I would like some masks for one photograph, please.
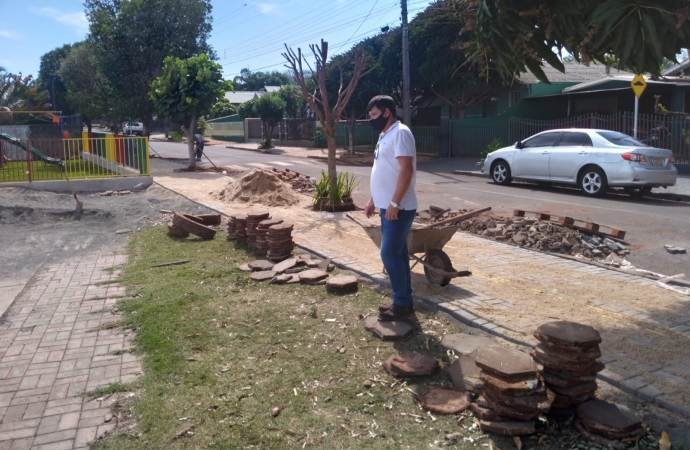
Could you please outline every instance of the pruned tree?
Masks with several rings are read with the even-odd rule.
[[[337,192],[336,148],[336,132],[343,113],[357,87],[358,81],[373,69],[365,70],[367,62],[367,56],[358,50],[353,53],[352,72],[349,82],[345,85],[343,66],[340,66],[340,74],[337,95],[333,101],[329,100],[327,83],[328,67],[328,43],[322,39],[320,46],[312,44],[310,48],[315,59],[315,68],[311,67],[299,47],[296,52],[285,44],[286,52],[281,55],[287,60],[286,67],[292,71],[296,83],[307,103],[317,117],[325,132],[328,146],[328,175],[331,192]],[[305,73],[304,68],[305,64],[314,82],[314,89],[309,89],[308,77]]]
[[[206,54],[184,59],[166,57],[162,75],[153,80],[149,95],[155,108],[161,116],[168,118],[174,122],[183,124],[181,128],[188,140],[189,164],[190,170],[195,168],[194,134],[198,118],[209,112],[218,99],[223,97],[225,92],[233,88],[231,83],[223,80],[222,67],[209,59]]]

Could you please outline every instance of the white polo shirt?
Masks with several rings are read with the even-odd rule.
[[[401,209],[408,210],[417,209],[417,200],[415,191],[416,171],[416,151],[414,138],[409,128],[397,120],[387,131],[381,133],[375,151],[375,158],[373,168],[371,173],[370,188],[375,207],[385,209],[389,207],[396,189],[400,169],[400,165],[396,157],[413,157],[413,174],[409,188],[400,202]]]

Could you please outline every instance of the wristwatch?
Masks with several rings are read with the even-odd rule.
[[[396,203],[393,200],[392,202],[391,200],[390,205],[393,207],[397,209],[400,209],[400,205]]]

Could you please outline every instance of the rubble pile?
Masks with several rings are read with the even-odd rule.
[[[541,325],[534,334],[539,343],[531,353],[535,361],[543,367],[541,373],[547,388],[556,393],[551,412],[554,416],[567,417],[574,415],[576,406],[589,400],[594,394],[597,388],[596,374],[604,368],[604,364],[598,359],[601,355],[599,344],[602,340],[600,334],[593,327],[566,321],[555,321]]]
[[[268,243],[266,240],[266,235],[268,230],[271,226],[280,224],[284,221],[280,219],[269,219],[259,222],[256,229],[255,244],[254,248],[257,253],[264,255],[268,252],[269,248]]]
[[[636,416],[622,406],[598,400],[591,400],[577,406],[577,418],[575,426],[585,440],[605,447],[609,447],[618,450],[628,449],[630,442],[637,441],[646,434],[641,422]]]
[[[536,365],[530,356],[520,351],[498,346],[484,346],[477,349],[476,364],[481,370],[479,377],[483,381],[482,395],[472,410],[482,411],[479,422],[479,428],[483,431],[489,431],[499,434],[515,436],[535,433],[535,419],[539,414],[548,412],[555,397],[554,393],[546,388],[542,380],[538,375]]]
[[[284,171],[280,171],[274,168],[273,173],[279,177],[283,181],[291,185],[292,189],[300,193],[309,194],[315,190],[310,177],[291,170],[286,168]]]
[[[251,250],[256,250],[256,245],[257,227],[259,223],[264,220],[270,219],[270,213],[263,211],[254,211],[248,213],[247,216],[246,227],[247,245]]]

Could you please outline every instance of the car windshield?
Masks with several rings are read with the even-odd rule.
[[[622,133],[610,131],[605,131],[601,132],[596,132],[605,139],[613,144],[621,146],[625,146],[646,147],[647,145],[642,143],[627,135]]]

